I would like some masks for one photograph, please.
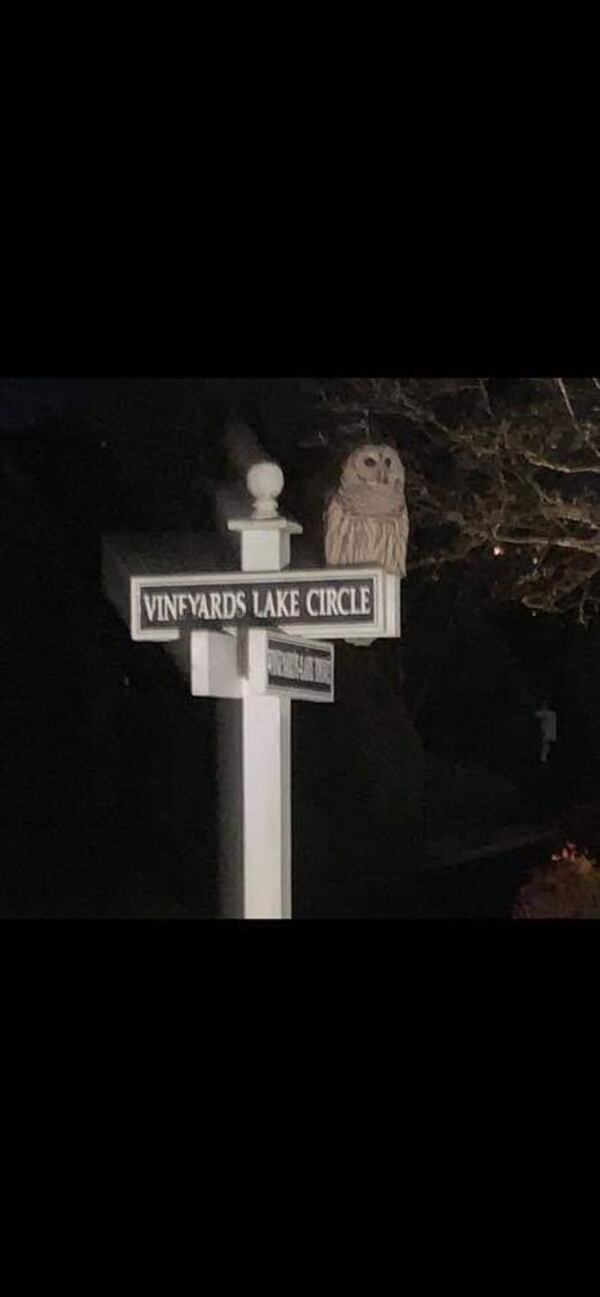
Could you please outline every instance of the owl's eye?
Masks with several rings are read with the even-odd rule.
[[[364,461],[365,465],[371,467],[375,466],[377,461],[373,456],[367,456]]]
[[[390,468],[392,463],[391,458],[387,457],[385,457],[384,463],[387,468]]]

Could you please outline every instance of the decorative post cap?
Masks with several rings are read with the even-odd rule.
[[[279,465],[271,461],[263,461],[252,465],[248,472],[246,479],[247,488],[254,501],[252,515],[253,519],[276,519],[279,513],[278,498],[281,494],[284,484],[284,475]]]

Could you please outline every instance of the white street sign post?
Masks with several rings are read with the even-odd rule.
[[[252,694],[247,676],[247,692],[236,709],[233,735],[231,717],[223,714],[228,704],[221,704],[219,719],[219,756],[221,767],[229,772],[229,778],[220,781],[221,864],[221,894],[224,913],[233,917],[268,919],[290,919],[292,912],[291,850],[291,699]],[[241,533],[241,567],[243,573],[271,573],[280,571],[290,562],[290,534],[301,534],[301,526],[277,517],[277,499],[283,487],[283,475],[277,465],[252,466],[246,482],[255,502],[253,519],[229,520],[229,529]],[[239,809],[233,844],[231,829],[232,793],[234,803],[241,807],[241,827]]]
[[[228,529],[241,535],[241,571],[222,573],[166,570],[149,541],[145,558],[110,540],[105,546],[104,589],[129,624],[132,640],[163,643],[189,677],[192,695],[218,698],[218,750],[221,908],[225,918],[291,918],[291,701],[333,702],[334,694],[334,645],[324,641],[339,638],[364,643],[400,635],[400,578],[373,566],[290,570],[290,536],[302,533],[302,526],[279,517],[277,501],[283,487],[283,474],[277,464],[263,463],[252,466],[246,481],[254,502],[252,518],[229,520]]]

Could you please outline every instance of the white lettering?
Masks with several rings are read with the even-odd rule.
[[[154,595],[151,596],[145,593],[142,596],[147,618],[151,622],[153,621],[158,608],[158,596]]]
[[[280,675],[280,659],[281,655],[278,650],[269,650],[267,656],[267,668],[268,674]]]
[[[209,596],[210,602],[210,617],[214,620],[221,620],[221,593],[217,591],[211,591]]]
[[[330,685],[332,681],[332,665],[330,659],[318,658],[316,661],[316,671],[315,678],[318,683],[324,683]]]
[[[236,589],[228,588],[223,577],[223,584],[212,588],[200,589],[192,587],[179,592],[176,588],[159,593],[149,590],[142,590],[140,603],[142,617],[147,624],[182,622],[191,617],[198,621],[213,621],[229,623],[252,616],[256,619],[270,622],[317,619],[336,621],[340,619],[358,618],[366,619],[374,615],[374,593],[372,583],[331,585],[320,584],[284,585],[248,582],[250,589]]]
[[[323,593],[322,590],[316,587],[312,587],[307,591],[306,602],[307,614],[312,617],[316,617],[322,615],[322,601],[320,597]],[[319,607],[314,607],[313,602],[314,599],[319,599]]]
[[[293,608],[294,604],[294,595],[298,600],[299,592],[297,589],[283,590],[280,589],[276,591],[277,608],[276,619],[288,619],[294,616]]]
[[[225,591],[222,598],[223,608],[223,619],[228,621],[233,619],[235,617],[236,607],[236,596],[234,592],[230,591]]]

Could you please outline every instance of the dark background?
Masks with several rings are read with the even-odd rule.
[[[208,700],[192,699],[174,665],[158,646],[134,644],[100,588],[100,541],[107,532],[211,531],[219,525],[215,489],[232,478],[222,439],[228,412],[241,401],[266,450],[278,456],[291,483],[295,459],[281,437],[286,415],[278,383],[241,384],[233,379],[34,379],[4,379],[0,385],[2,564],[4,663],[2,682],[3,845],[0,872],[0,912],[7,917],[216,917],[215,706]],[[433,591],[410,579],[403,584],[403,639],[378,642],[368,650],[336,644],[336,703],[329,708],[297,703],[293,709],[294,910],[298,916],[347,916],[385,907],[395,884],[418,873],[433,843],[481,841],[512,824],[539,820],[573,801],[594,797],[599,742],[598,632],[561,619],[527,617],[515,606],[491,606],[454,571]],[[289,487],[283,504],[308,527],[303,543],[316,548],[323,484],[308,471],[295,492]],[[539,772],[536,708],[545,695],[558,707],[560,741],[549,771]]]

